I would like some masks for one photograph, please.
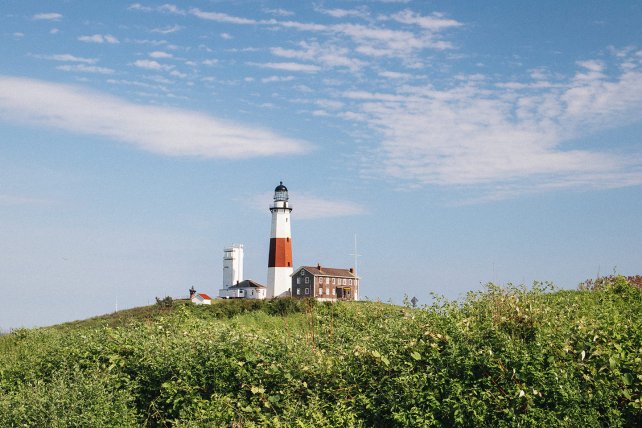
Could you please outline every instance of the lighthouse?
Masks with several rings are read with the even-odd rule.
[[[281,183],[275,188],[273,205],[269,206],[272,214],[272,218],[268,265],[267,298],[285,297],[290,295],[291,281],[290,275],[293,274],[292,257],[290,215],[292,209],[289,205],[288,200],[288,189]]]

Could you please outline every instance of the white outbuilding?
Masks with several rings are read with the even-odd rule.
[[[194,304],[199,305],[211,305],[211,297],[208,295],[204,293],[195,293],[191,298],[191,300]]]

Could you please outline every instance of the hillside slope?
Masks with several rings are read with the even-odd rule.
[[[32,330],[19,330],[0,338],[0,426],[472,426],[642,426],[642,293],[626,284],[598,291],[557,291],[489,288],[482,293],[472,293],[462,302],[440,301],[429,307],[414,309],[372,302],[322,304],[311,301],[225,302],[208,307],[179,304],[167,309],[153,307],[139,310],[143,317],[117,314],[83,322]]]

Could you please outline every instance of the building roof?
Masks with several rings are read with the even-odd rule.
[[[211,297],[208,295],[203,293],[199,293],[198,296],[202,297],[202,298],[211,300]]]
[[[252,280],[246,280],[239,282],[235,285],[227,288],[230,289],[251,288],[266,288],[265,286],[256,282]]]
[[[275,192],[285,191],[286,193],[288,190],[285,185],[284,187],[282,180],[279,185],[275,188]]]
[[[294,274],[293,272],[292,277],[302,269],[306,270],[315,276],[329,276],[338,277],[353,278],[357,278],[357,277],[352,269],[329,268],[318,265],[316,266],[301,266]]]

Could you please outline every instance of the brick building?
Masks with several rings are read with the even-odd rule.
[[[322,301],[351,300],[358,300],[359,292],[359,279],[356,275],[353,268],[347,269],[328,268],[318,265],[316,266],[303,266],[291,274],[292,281],[291,292],[292,297],[297,298],[313,297]]]

